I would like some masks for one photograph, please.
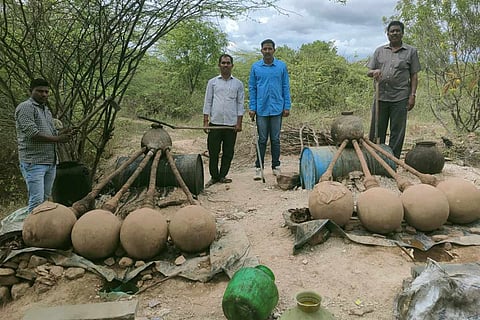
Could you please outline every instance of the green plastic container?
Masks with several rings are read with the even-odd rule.
[[[224,314],[228,320],[264,320],[268,318],[277,304],[279,299],[278,290],[275,284],[275,277],[272,271],[267,267],[263,265],[259,265],[255,267],[247,267],[239,269],[234,275],[230,281],[224,293],[222,303],[222,307]]]

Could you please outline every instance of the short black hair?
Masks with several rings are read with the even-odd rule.
[[[275,44],[273,40],[271,39],[266,39],[262,41],[261,44],[261,48],[263,48],[264,44],[268,44],[268,43],[272,44],[272,45],[275,50]]]
[[[386,31],[388,32],[391,26],[395,26],[396,25],[400,26],[402,33],[404,33],[404,24],[402,22],[395,20],[396,21],[391,21],[388,25]]]
[[[222,58],[226,57],[230,58],[231,63],[233,66],[233,57],[231,55],[227,54],[224,54],[220,55],[218,62],[220,65]]]
[[[36,87],[38,87],[43,86],[48,87],[50,86],[47,80],[46,80],[42,78],[35,78],[37,79],[33,79],[30,83],[30,90],[32,90]]]

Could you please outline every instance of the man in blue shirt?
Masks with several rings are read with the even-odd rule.
[[[286,64],[282,61],[274,58],[275,48],[275,42],[269,38],[261,42],[261,51],[263,58],[252,65],[249,80],[249,114],[252,120],[256,120],[258,135],[258,141],[260,152],[255,163],[256,169],[254,180],[261,180],[262,169],[260,163],[263,165],[264,161],[268,137],[270,137],[272,162],[271,166],[274,175],[280,175],[280,134],[282,122],[282,117],[289,116],[291,106],[289,77]]]

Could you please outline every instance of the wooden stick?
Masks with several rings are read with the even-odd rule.
[[[169,164],[174,175],[178,183],[186,195],[189,202],[192,205],[199,204],[194,200],[192,195],[190,191],[184,181],[182,177],[175,164],[175,162],[173,158],[169,149],[168,148],[164,150]]]
[[[142,161],[138,166],[133,173],[125,183],[115,195],[110,199],[102,205],[102,209],[107,210],[113,213],[116,211],[119,201],[121,197],[128,189],[143,170],[146,166],[150,159],[154,154],[151,148]]]
[[[138,295],[143,292],[149,289],[150,288],[155,286],[159,284],[177,276],[182,272],[177,272],[173,274],[157,281],[149,285],[144,287],[136,292],[134,295]]]
[[[156,153],[151,166],[150,177],[148,189],[144,200],[144,207],[150,208],[153,209],[154,207],[154,198],[156,190],[157,169],[158,167],[159,161],[162,155],[162,150],[158,150]]]
[[[357,141],[355,139],[351,141],[353,145],[365,176],[365,179],[364,184],[367,190],[374,187],[378,187],[379,185],[377,181],[371,174],[367,164],[364,156]]]
[[[345,148],[348,143],[348,139],[345,139],[341,144],[337,150],[332,160],[326,170],[325,173],[321,176],[320,181],[320,182],[324,181],[328,181],[331,180],[334,166],[340,156],[340,155]]]
[[[419,172],[415,169],[412,167],[408,165],[403,161],[395,157],[379,146],[373,143],[366,137],[362,139],[371,147],[393,161],[398,165],[402,166],[404,169],[418,177],[422,183],[429,184],[433,186],[436,186],[439,182],[435,176],[428,174],[424,174]]]
[[[72,209],[78,219],[82,215],[87,211],[90,210],[90,204],[97,196],[100,192],[107,184],[111,180],[121,172],[122,172],[141,155],[146,151],[145,147],[140,150],[136,152],[133,156],[126,161],[118,168],[112,173],[95,186],[85,197],[77,201],[72,205]]]
[[[177,126],[173,125],[160,121],[142,116],[137,116],[138,118],[152,122],[169,127],[173,129],[192,129],[205,130],[226,129],[231,130],[235,130],[235,126],[209,126],[205,127],[195,126]]]
[[[374,132],[375,138],[375,142],[376,144],[380,144],[379,132],[378,132],[379,112],[379,81],[377,80],[375,80],[375,120],[374,124],[375,124]]]
[[[412,183],[407,180],[403,177],[402,177],[387,164],[387,162],[378,155],[373,148],[371,148],[363,139],[359,139],[362,145],[385,169],[396,181],[397,182],[397,186],[402,193],[407,187],[408,187],[412,185]]]

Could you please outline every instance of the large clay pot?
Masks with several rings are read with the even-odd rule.
[[[353,115],[353,112],[342,112],[341,116],[334,120],[331,126],[331,135],[336,144],[339,145],[346,139],[350,140],[355,139],[357,140],[364,137],[363,121],[361,118]]]
[[[432,141],[421,141],[416,143],[415,147],[406,154],[405,163],[409,165],[417,170],[422,173],[431,174],[440,173],[444,167],[445,159],[443,155],[437,147],[436,142]]]

